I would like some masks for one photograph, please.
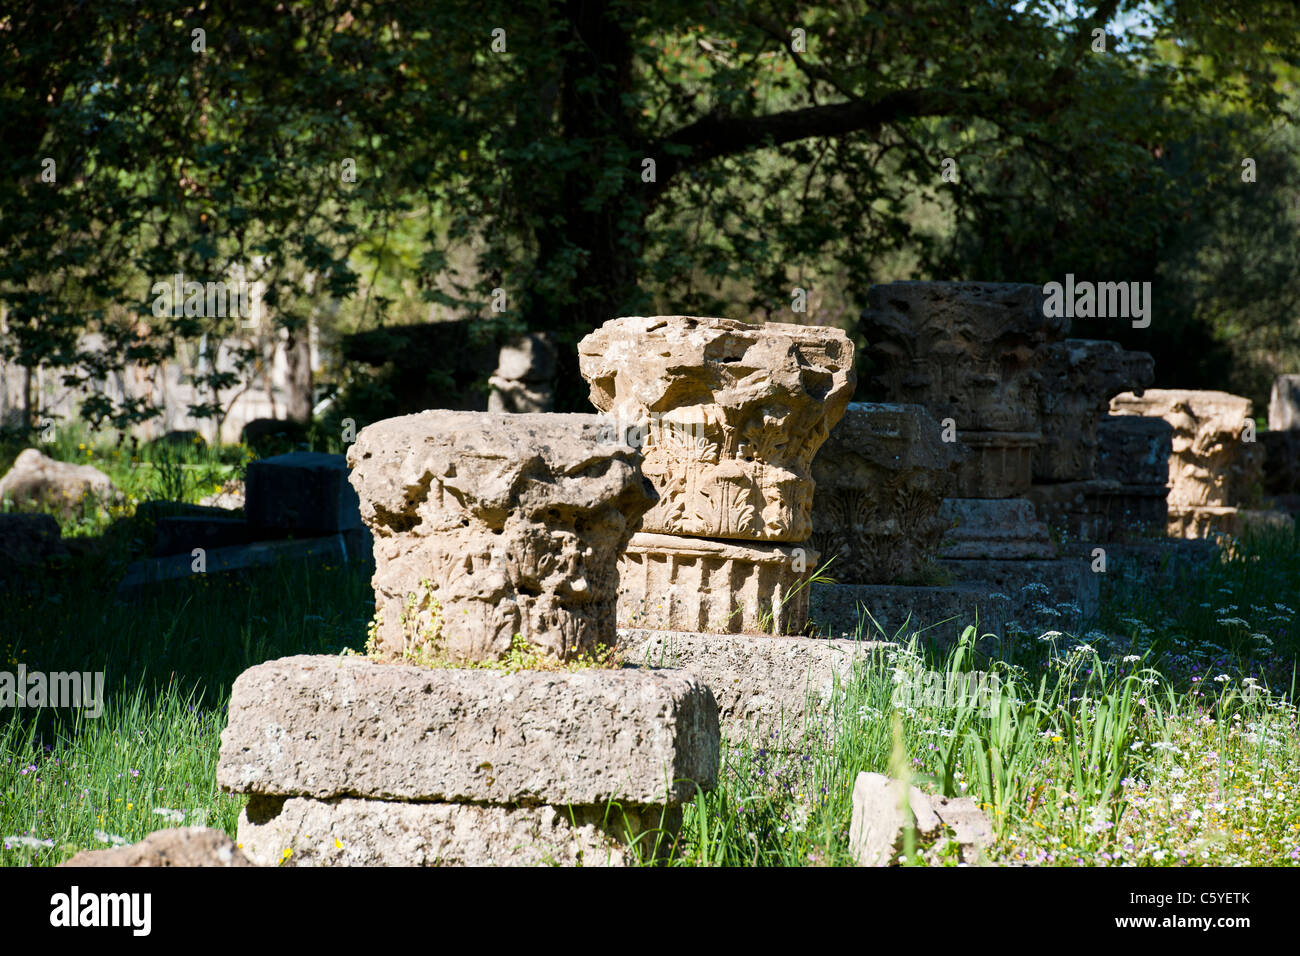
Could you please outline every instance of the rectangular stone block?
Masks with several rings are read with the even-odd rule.
[[[654,808],[625,811],[617,807],[516,807],[447,803],[410,803],[350,798],[331,799],[254,797],[240,817],[236,837],[245,855],[258,865],[313,866],[624,866],[665,856],[680,825],[680,810]],[[628,847],[634,838],[640,857]]]
[[[692,674],[712,690],[718,703],[722,731],[730,740],[756,739],[764,733],[784,732],[789,740],[802,738],[809,705],[816,711],[831,699],[836,678],[847,681],[853,664],[891,645],[881,642],[801,637],[725,635],[627,628],[619,630],[620,647],[629,662],[651,667],[675,667]]]
[[[616,799],[625,805],[679,804],[694,798],[697,784],[707,789],[716,779],[719,755],[717,705],[709,689],[687,673],[645,669],[505,672],[491,669],[425,668],[348,656],[301,656],[273,660],[249,669],[235,681],[217,769],[218,784],[230,792],[325,799],[344,796],[414,801],[595,805]]]
[[[292,532],[301,536],[319,536],[361,527],[359,498],[348,481],[348,469],[344,456],[310,452],[296,452],[250,462],[246,472],[246,492],[245,511],[250,527]]]

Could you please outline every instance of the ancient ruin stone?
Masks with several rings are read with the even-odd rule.
[[[357,494],[349,484],[345,456],[313,452],[293,452],[249,462],[246,472],[246,521],[253,529],[272,529],[302,536],[322,536],[360,527]]]
[[[809,546],[763,543],[755,544],[640,532],[632,537],[619,561],[618,623],[622,627],[755,634],[798,634],[807,623],[809,592],[807,581],[817,570],[818,553]]]
[[[1089,480],[1097,476],[1098,423],[1109,407],[1110,398],[1120,392],[1133,391],[1139,394],[1154,381],[1154,361],[1149,353],[1125,351],[1117,342],[1079,339],[1069,339],[1045,347],[1042,386],[1039,391],[1042,438],[1035,453],[1034,477],[1037,482],[1072,482]]]
[[[1275,380],[1271,389],[1268,413],[1269,430],[1276,432],[1300,429],[1300,375],[1290,374],[1278,376]]]
[[[1170,537],[1191,539],[1211,537],[1217,533],[1237,537],[1249,532],[1269,528],[1289,530],[1293,527],[1293,518],[1285,512],[1279,511],[1217,506],[1182,506],[1169,508],[1167,532]]]
[[[905,791],[915,829],[919,837],[932,837],[938,833],[942,822],[932,808],[928,796],[918,788],[878,773],[860,772],[855,780],[849,841],[851,851],[859,866],[877,867],[889,865],[901,849],[904,829],[908,822],[903,807]]]
[[[661,498],[644,518],[643,531],[680,535],[748,540],[799,542],[811,533],[812,480],[811,461],[848,403],[854,388],[853,347],[847,335],[838,329],[780,324],[758,326],[721,318],[662,316],[620,318],[606,323],[579,343],[580,371],[591,387],[592,404],[612,417],[622,437],[635,432],[643,445],[643,469]]]
[[[504,658],[516,633],[529,644],[564,659],[614,644],[617,599],[617,559],[655,495],[640,473],[636,449],[616,441],[599,416],[431,411],[382,421],[363,429],[349,450],[350,478],[360,497],[362,518],[373,534],[377,617],[375,648],[385,658],[424,653],[460,661]]]
[[[923,404],[938,420],[953,419],[958,430],[1038,433],[1040,368],[1044,356],[1042,346],[1065,337],[1069,320],[1044,316],[1042,291],[1038,285],[970,282],[895,282],[870,287],[860,327],[869,345],[868,354],[878,371],[877,382],[891,401]]]
[[[811,543],[825,560],[835,557],[827,573],[842,583],[894,582],[916,576],[935,555],[946,527],[937,514],[944,498],[954,491],[956,480],[953,468],[965,454],[958,442],[943,442],[941,427],[923,406],[853,403],[813,461],[813,476],[816,482]]]
[[[1099,443],[1098,477],[1115,480],[1123,485],[1157,486],[1164,488],[1168,485],[1170,460],[1172,453],[1173,426],[1161,418],[1132,415],[1109,415],[1102,419],[1098,428]]]
[[[120,493],[106,474],[89,465],[78,465],[49,458],[36,449],[28,447],[18,455],[9,471],[0,480],[0,500],[8,498],[18,507],[49,507],[66,514],[72,513],[87,495],[105,501],[119,499]]]
[[[880,641],[778,636],[757,639],[747,635],[727,635],[632,628],[619,630],[619,648],[628,662],[649,667],[673,667],[692,674],[710,688],[717,700],[721,730],[733,743],[745,739],[757,742],[773,732],[788,742],[804,739],[806,730],[816,733],[822,725],[816,718],[828,713],[837,685],[842,689],[851,681],[854,666],[868,663],[872,655],[895,645]]]
[[[135,844],[105,849],[81,851],[60,866],[70,867],[247,867],[253,865],[223,830],[199,827],[167,828],[153,832]]]
[[[956,559],[1036,559],[1053,558],[1057,553],[1046,527],[1040,520],[1031,502],[1025,499],[950,498],[943,502],[939,516],[945,527],[944,543],[940,553],[942,557]]]
[[[244,851],[257,865],[300,867],[325,866],[579,866],[587,867],[628,866],[641,862],[628,845],[635,836],[642,854],[653,854],[656,835],[671,846],[681,811],[614,806],[606,807],[502,806],[465,803],[401,802],[340,798],[331,799],[254,797],[239,818],[237,834]]]
[[[1034,460],[1042,435],[1037,432],[958,431],[958,437],[968,454],[956,467],[956,486],[954,495],[963,498],[1009,499],[1023,495],[1032,485]]]
[[[1263,457],[1262,446],[1254,438],[1250,399],[1217,391],[1152,389],[1140,397],[1127,392],[1112,399],[1111,412],[1117,415],[1137,415],[1161,417],[1173,427],[1170,467],[1171,488],[1168,501],[1170,509],[1192,507],[1233,507],[1247,504],[1255,492],[1260,478]]]
[[[509,804],[599,805],[615,799],[630,806],[680,805],[715,783],[719,759],[717,705],[708,689],[682,671],[599,668],[508,672],[482,668],[434,668],[328,655],[290,657],[263,663],[244,672],[234,683],[216,776],[218,785],[231,792],[324,800],[345,796],[404,801]]]

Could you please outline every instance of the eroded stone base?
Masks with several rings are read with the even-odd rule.
[[[759,543],[748,544],[662,534],[640,533],[634,535],[619,562],[618,626],[717,633],[798,634],[806,626],[808,614],[808,587],[800,585],[817,570],[818,553],[809,546]]]
[[[774,732],[788,740],[803,738],[806,717],[815,717],[832,698],[836,679],[846,679],[854,663],[891,645],[884,642],[800,637],[739,636],[621,628],[619,646],[629,662],[650,667],[681,668],[709,686],[717,700],[722,731],[732,742],[742,739],[756,740]]]
[[[329,799],[255,797],[240,817],[236,836],[244,854],[257,865],[314,866],[626,866],[641,861],[628,844],[633,837],[646,862],[665,855],[680,827],[680,810],[548,806],[515,807],[471,804],[398,802],[349,798]]]

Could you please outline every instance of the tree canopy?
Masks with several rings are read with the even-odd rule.
[[[264,282],[268,322],[297,336],[323,300],[345,300],[351,329],[385,322],[410,299],[481,319],[486,338],[528,328],[558,334],[562,406],[583,406],[572,343],[611,316],[659,310],[851,325],[869,284],[904,277],[1048,282],[1070,272],[1111,281],[1156,280],[1156,317],[1151,330],[1075,326],[1075,336],[1112,337],[1156,353],[1161,380],[1225,387],[1234,336],[1259,351],[1251,387],[1288,347],[1300,357],[1295,264],[1300,198],[1294,118],[1300,51],[1296,6],[1283,0],[1065,3],[929,0],[800,4],[746,0],[570,0],[218,3],[27,1],[0,15],[0,304],[6,318],[0,344],[7,359],[88,384],[131,362],[158,362],[184,340],[225,329],[213,317],[153,314],[151,286],[176,274],[218,280],[239,270]],[[122,427],[151,413],[144,397],[123,406],[91,397],[82,415]],[[815,305],[808,315],[791,311],[796,287]],[[209,370],[217,397],[231,373]]]

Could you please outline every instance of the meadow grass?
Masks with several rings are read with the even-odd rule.
[[[1273,530],[1235,543],[1216,559],[1165,577],[1117,576],[1104,582],[1101,612],[1081,634],[1024,635],[991,658],[973,632],[939,655],[900,632],[893,647],[863,660],[797,731],[725,742],[719,786],[689,803],[671,861],[677,865],[848,865],[853,778],[861,771],[889,772],[937,794],[970,796],[985,808],[997,835],[988,862],[1042,865],[1300,864],[1300,743],[1295,706],[1295,665],[1300,644],[1294,609],[1300,606],[1300,547],[1294,534]],[[362,651],[374,607],[367,566],[275,566],[232,578],[203,577],[125,604],[113,594],[123,566],[141,544],[132,535],[112,533],[72,562],[0,583],[6,626],[0,642],[0,669],[105,671],[107,704],[101,718],[16,710],[0,717],[0,865],[55,864],[79,850],[133,841],[162,826],[203,823],[233,832],[243,800],[215,790],[215,764],[231,683],[245,668],[286,654]],[[896,689],[928,671],[998,673],[1001,690],[994,707],[972,699],[900,700]],[[954,843],[913,849],[907,864],[956,865]],[[160,469],[137,469],[145,497],[160,497]]]

